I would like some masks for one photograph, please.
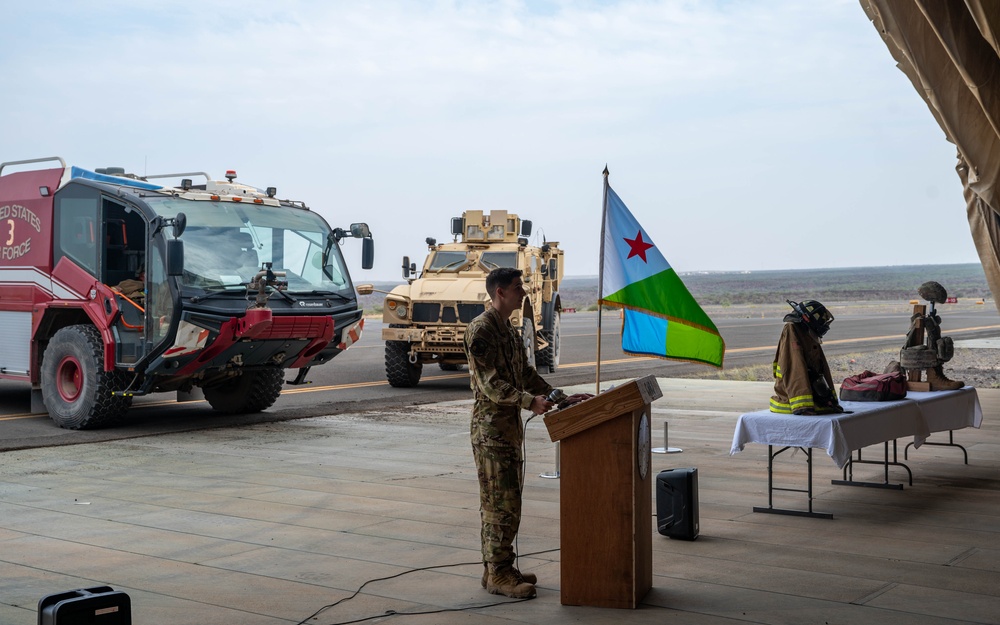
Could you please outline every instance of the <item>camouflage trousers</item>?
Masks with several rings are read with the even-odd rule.
[[[522,493],[521,456],[519,448],[504,446],[489,446],[472,444],[480,487],[481,536],[483,561],[489,563],[506,563],[514,561],[513,541],[518,531],[521,517]]]

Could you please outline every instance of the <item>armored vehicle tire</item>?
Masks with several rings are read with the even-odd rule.
[[[284,381],[284,369],[269,369],[268,370],[246,371],[241,375],[220,384],[203,388],[205,398],[214,410],[225,414],[252,413],[260,412],[273,405],[280,395]]]
[[[419,382],[422,371],[422,363],[409,363],[409,343],[402,341],[385,341],[385,367],[387,379],[390,385],[394,387],[407,388],[416,386]]]
[[[525,350],[528,363],[533,367],[536,365],[535,350],[536,343],[535,338],[534,321],[526,315],[522,323],[522,340]]]
[[[103,364],[104,345],[98,330],[91,325],[75,325],[62,328],[54,334],[44,352],[40,373],[43,401],[50,416],[59,427],[70,429],[89,429],[110,425],[121,418],[132,404],[132,397],[115,397],[112,392],[123,390],[126,386],[125,375],[117,371],[104,371]]]
[[[554,373],[558,367],[560,355],[560,313],[556,312],[553,320],[551,329],[541,331],[541,337],[548,342],[548,346],[537,352],[536,357],[537,366],[540,370],[547,367],[550,373]]]

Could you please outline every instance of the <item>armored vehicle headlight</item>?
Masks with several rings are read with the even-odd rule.
[[[395,311],[397,315],[401,318],[406,318],[407,312],[407,307],[402,305],[401,305],[397,307]]]

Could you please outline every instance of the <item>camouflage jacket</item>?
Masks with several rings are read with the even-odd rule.
[[[464,345],[469,364],[470,382],[475,398],[471,427],[472,443],[479,445],[520,447],[523,437],[523,427],[520,414],[522,409],[528,409],[535,395],[548,395],[552,389],[528,362],[520,336],[507,319],[503,319],[497,311],[491,307],[470,323],[465,332]]]
[[[817,413],[840,412],[839,405],[834,390],[831,372],[820,343],[802,323],[785,322],[772,367],[775,381],[774,386],[775,395],[770,398],[770,412],[789,414],[810,411]]]

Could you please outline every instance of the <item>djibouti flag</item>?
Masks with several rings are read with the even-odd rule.
[[[673,269],[615,192],[609,186],[605,171],[605,198],[602,234],[601,289],[599,304],[624,309],[622,348],[626,354],[693,361],[722,367],[725,344],[714,323],[701,308]]]

